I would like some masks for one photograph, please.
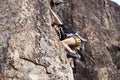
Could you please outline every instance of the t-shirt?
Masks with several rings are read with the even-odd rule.
[[[69,34],[73,33],[74,35],[75,32],[66,28],[65,26],[64,28],[64,24],[61,24],[59,25],[60,29],[60,33],[58,33],[59,39],[61,40],[65,40],[63,39],[67,38],[67,34]]]

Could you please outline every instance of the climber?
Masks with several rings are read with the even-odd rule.
[[[67,29],[67,28],[64,27],[63,23],[60,19],[57,14],[55,14],[53,10],[52,10],[50,6],[50,11],[54,17],[56,19],[57,23],[53,23],[52,26],[56,32],[59,37],[59,38],[61,41],[66,50],[70,53],[67,54],[67,57],[69,57],[68,62],[69,60],[69,64],[71,62],[72,58],[77,58],[77,53],[76,55],[77,51],[77,48],[80,47],[81,43],[81,39],[76,35],[75,36],[76,33],[72,31]]]

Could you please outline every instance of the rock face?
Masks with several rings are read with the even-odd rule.
[[[111,52],[111,46],[117,42],[119,42],[120,38],[119,33],[120,35],[120,27],[119,29],[120,21],[120,6],[113,4],[114,3],[107,0],[83,0],[85,1],[79,0],[66,0],[67,5],[66,3],[67,8],[63,9],[67,11],[64,15],[66,16],[69,15],[69,17],[66,17],[65,20],[64,19],[66,25],[70,26],[70,28],[81,33],[81,35],[89,39],[89,41],[86,45],[86,49],[85,52],[82,53],[84,58],[85,67],[80,64],[78,64],[77,68],[77,72],[75,75],[76,80],[120,80],[119,74],[117,69],[116,66],[117,65],[118,67],[119,63],[119,55],[115,54],[115,51]],[[116,55],[116,57],[111,55],[112,54]],[[116,51],[119,52],[119,50]],[[118,57],[117,58],[117,59],[114,58]],[[114,64],[113,62],[114,62],[116,63]],[[68,18],[68,22],[67,20]],[[112,60],[116,60],[114,61]]]
[[[56,36],[55,32],[51,27],[51,20],[50,13],[48,9],[48,0],[1,0],[0,3],[0,80],[73,80],[72,71],[70,67],[67,63],[67,60],[64,49]]]
[[[120,39],[120,27],[119,29],[120,23],[120,6],[108,0],[83,0],[65,0],[64,3],[65,3],[63,9],[63,15],[64,17],[62,18],[65,24],[66,25],[73,30],[78,32],[83,36],[89,39],[89,41],[90,42],[86,43],[86,49],[82,54],[84,61],[80,61],[82,62],[82,64],[78,62],[77,65],[77,72],[73,75],[75,76],[75,80],[120,80],[120,74],[118,73],[119,67],[119,59],[120,47],[117,46],[114,50],[113,45],[115,46],[120,43],[119,41]]]
[[[109,50],[111,55],[113,59],[113,61],[119,70],[120,68],[120,55],[119,57],[120,51],[120,37],[116,37],[116,40],[114,42],[108,49]],[[117,30],[119,35],[120,30],[120,26],[119,28],[120,24],[120,5],[119,7],[116,3],[112,2],[109,2],[111,11],[110,12],[112,16],[112,20],[114,25],[115,28],[116,26],[116,32]]]
[[[0,80],[75,80],[120,80],[120,75],[118,72],[120,68],[119,56],[120,50],[120,27],[119,29],[120,23],[120,6],[108,0],[50,0],[1,0],[0,3]],[[51,23],[55,20],[51,16],[49,10],[50,4],[55,12],[61,17],[64,22],[66,26],[75,31],[80,33],[83,37],[88,38],[89,42],[85,43],[85,50],[81,53],[83,59],[77,62],[76,73],[74,73],[74,79],[73,78],[73,74],[71,69],[68,63],[66,58],[65,51],[57,37],[55,31],[50,27]]]

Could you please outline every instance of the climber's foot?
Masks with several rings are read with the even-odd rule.
[[[77,58],[78,57],[76,53],[67,53],[67,57],[70,58]]]

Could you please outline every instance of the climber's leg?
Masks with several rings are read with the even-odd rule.
[[[71,53],[77,53],[68,46],[70,45],[75,45],[76,43],[75,39],[72,37],[71,38],[67,38],[67,39],[61,41],[66,50]]]
[[[73,59],[74,58],[68,58],[68,63],[70,64]]]

